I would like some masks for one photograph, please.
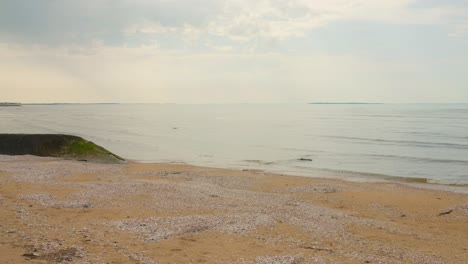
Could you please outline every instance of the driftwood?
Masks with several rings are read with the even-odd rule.
[[[452,208],[451,210],[446,211],[438,214],[438,216],[447,215],[453,212]]]

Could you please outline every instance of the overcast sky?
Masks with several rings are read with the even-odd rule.
[[[197,103],[277,102],[356,101],[387,102],[468,102],[468,0],[201,0],[0,0],[0,101],[43,102],[154,102]]]

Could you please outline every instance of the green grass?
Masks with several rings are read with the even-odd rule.
[[[82,139],[77,140],[73,140],[71,143],[70,141],[68,146],[65,146],[64,153],[66,155],[70,155],[74,157],[89,158],[107,158],[112,157],[118,160],[124,160],[124,159],[95,144],[92,142]]]
[[[91,142],[83,140],[79,140],[81,141],[76,141],[70,144],[68,148],[69,155],[70,154],[83,155],[92,154],[96,154],[102,152],[102,149],[99,149],[98,146]]]

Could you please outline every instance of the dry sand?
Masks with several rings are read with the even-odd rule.
[[[275,175],[257,171],[239,171],[174,164],[137,164],[108,165],[28,156],[15,157],[0,156],[0,263],[325,263],[468,263],[468,195],[464,194],[409,186],[402,183],[359,183],[336,180]]]

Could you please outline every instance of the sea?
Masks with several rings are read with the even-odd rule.
[[[0,107],[0,133],[58,133],[78,135],[94,142],[127,159],[135,161],[165,163],[170,162],[217,167],[241,169],[253,169],[284,174],[317,177],[335,177],[361,181],[383,180],[391,178],[443,184],[468,185],[468,104],[53,104],[49,105],[24,105],[20,107]]]

